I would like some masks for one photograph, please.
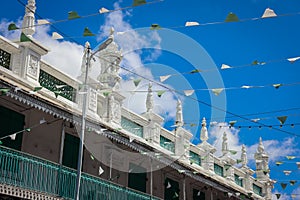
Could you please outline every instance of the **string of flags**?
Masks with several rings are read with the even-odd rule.
[[[184,25],[171,27],[164,27],[167,28],[180,28],[200,26],[225,23],[232,22],[241,22],[259,20],[269,18],[288,16],[295,15],[299,15],[300,12],[293,13],[287,14],[283,14],[277,15],[271,8],[266,8],[262,16],[253,18],[245,19],[241,19],[235,14],[231,12],[227,15],[224,21],[212,22],[204,23],[200,23],[196,21],[186,21]],[[134,0],[131,6],[127,6],[127,7],[110,10],[104,7],[100,8],[98,12],[92,14],[81,16],[75,11],[69,11],[68,14],[67,19],[59,20],[50,22],[50,21],[45,19],[41,19],[37,20],[37,24],[32,26],[49,25],[78,19],[83,18],[91,17],[107,13],[128,9],[143,5],[156,3],[164,1],[163,0],[159,0],[148,2],[145,0]],[[92,36],[96,35],[87,27],[85,27],[82,35],[83,37]],[[15,23],[11,23],[8,27],[8,31],[23,29],[18,27]],[[52,38],[57,40],[58,39],[63,39],[64,37],[60,34],[56,32],[52,32]],[[158,24],[151,24],[150,30],[158,30],[164,28]],[[31,40],[25,35],[21,38],[21,42]],[[33,27],[29,26],[27,27],[22,27],[24,28]]]
[[[45,25],[50,25],[58,23],[60,23],[72,20],[91,17],[99,15],[106,13],[114,12],[133,8],[139,6],[156,3],[162,2],[164,0],[157,0],[148,2],[145,0],[133,0],[132,5],[126,7],[114,9],[115,10],[110,10],[104,7],[100,8],[97,13],[90,14],[86,15],[80,15],[75,11],[69,11],[66,19],[58,20],[50,22],[49,20],[45,19],[41,19],[37,20],[37,24],[24,27],[20,28],[14,23],[9,24],[8,29],[9,31],[20,30],[31,27],[33,27]],[[90,36],[94,36],[96,35],[92,33],[88,27],[85,27],[85,28],[83,32],[83,37]],[[64,37],[60,34],[56,32],[52,32],[52,38],[57,40],[59,39],[63,39]],[[20,40],[21,42],[30,41],[30,40],[31,39],[24,34],[20,36]]]

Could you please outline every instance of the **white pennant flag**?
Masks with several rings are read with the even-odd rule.
[[[100,14],[109,12],[109,10],[103,7],[100,9],[99,8],[99,12]]]
[[[290,175],[291,171],[289,170],[285,170],[282,172],[286,175]]]
[[[246,85],[244,85],[240,88],[247,89],[248,89],[252,87],[253,86]]]
[[[169,181],[167,184],[167,188],[166,186],[167,189],[171,188],[171,185]]]
[[[300,59],[300,57],[296,57],[292,58],[288,58],[287,60],[292,63]]]
[[[216,89],[212,89],[212,92],[217,96],[225,89],[223,88],[214,88]]]
[[[229,69],[233,67],[228,66],[230,65],[222,64],[221,69]]]
[[[276,14],[272,9],[268,8],[264,11],[264,13],[261,18],[265,18],[274,17],[278,16]]]
[[[104,171],[100,165],[99,168],[98,174],[99,176],[103,174],[104,172]]]
[[[38,25],[41,25],[50,24],[50,22],[48,20],[42,19],[41,20],[37,20]]]
[[[52,35],[52,39],[58,40],[59,39],[63,39],[63,36],[56,32],[53,32]]]
[[[228,192],[228,196],[229,198],[234,195],[233,194],[233,193]]]
[[[194,92],[194,90],[184,90],[184,94],[187,96],[191,96]]]
[[[171,75],[168,75],[164,76],[160,76],[160,82],[163,82],[166,81],[169,77],[170,79]]]
[[[133,137],[129,137],[129,141],[130,143],[134,141],[134,138]]]
[[[201,25],[197,22],[186,22],[185,25],[186,27],[191,26],[196,26]]]
[[[8,136],[12,139],[10,140],[15,140],[16,138],[16,134],[13,134],[11,135]]]

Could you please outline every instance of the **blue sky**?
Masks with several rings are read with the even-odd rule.
[[[108,28],[113,25],[116,32],[127,31],[135,33],[124,39],[121,34],[115,38],[124,49],[126,54],[123,66],[159,82],[159,76],[178,73],[164,82],[167,86],[181,91],[191,89],[196,90],[201,88],[191,96],[193,99],[180,95],[175,96],[167,91],[161,98],[156,98],[157,109],[169,120],[165,125],[168,129],[172,123],[177,97],[183,100],[184,118],[187,124],[186,128],[194,134],[194,143],[198,143],[199,126],[190,126],[190,124],[199,124],[200,118],[206,117],[208,121],[227,122],[236,120],[235,129],[225,129],[232,141],[228,144],[237,149],[244,143],[249,148],[251,158],[260,136],[265,141],[266,149],[270,156],[271,177],[279,182],[275,186],[275,190],[288,194],[280,199],[290,199],[289,194],[296,192],[299,183],[294,186],[289,186],[283,191],[279,183],[299,179],[300,174],[295,163],[300,161],[299,151],[300,147],[300,117],[300,85],[283,86],[278,89],[273,88],[272,84],[291,84],[300,82],[300,60],[292,64],[285,59],[300,56],[299,48],[300,44],[299,36],[300,14],[294,14],[300,12],[300,2],[296,0],[280,1],[281,0],[222,1],[218,0],[204,1],[189,0],[185,1],[173,0],[167,0],[160,2],[126,9],[121,12],[117,12],[57,23],[52,26],[39,27],[36,38],[53,48],[51,54],[44,59],[54,65],[60,64],[63,71],[72,75],[73,69],[67,66],[70,57],[75,64],[78,63],[76,70],[80,70],[80,64],[82,47],[87,40],[93,48],[108,35]],[[108,0],[98,1],[94,0],[82,1],[37,1],[37,13],[40,17],[48,19],[53,22],[67,18],[67,12],[76,11],[82,16],[97,13],[101,6],[111,10],[118,7],[123,8],[131,5],[132,1],[113,2]],[[11,21],[18,23],[24,13],[24,7],[16,0],[3,2],[1,8],[0,34],[13,39],[17,34],[6,32],[6,27]],[[260,129],[252,126],[259,126],[250,120],[260,118],[260,122],[266,125],[280,125],[277,116],[288,116],[285,124],[296,124],[293,128],[289,125],[277,129],[264,127]],[[290,15],[258,20],[248,20],[254,18],[259,18],[269,6],[278,15]],[[207,24],[214,22],[223,22],[229,12],[234,12],[241,20],[248,19],[242,22]],[[133,104],[144,106],[144,94],[138,94],[125,103],[129,108]],[[53,42],[49,40],[51,33],[58,30],[65,36],[65,40]],[[125,90],[136,90],[130,82],[130,77],[140,78],[123,72],[124,79],[128,80],[124,85]],[[223,131],[211,126],[211,141],[213,144]],[[235,88],[222,91],[218,97],[206,89],[220,88]],[[98,37],[82,37],[82,33],[86,26]],[[183,27],[187,21],[198,21],[201,26]],[[156,31],[150,31],[149,26],[154,23],[159,24],[163,29]],[[195,69],[214,70],[193,74],[181,74]],[[246,89],[238,88],[244,85],[267,87]],[[226,64],[236,68],[221,70],[221,64]],[[139,90],[146,90],[147,81],[143,80]],[[267,63],[264,65],[250,65],[255,60]],[[287,162],[286,155],[295,155],[296,159]],[[293,170],[289,176],[285,176],[282,170]],[[284,161],[285,163],[279,167],[275,165],[275,161]],[[56,54],[64,55],[68,58],[60,57],[53,60]],[[209,104],[226,111],[221,111],[204,104]],[[243,119],[238,116],[251,114]],[[131,50],[128,45],[135,46]],[[238,125],[243,127],[238,131]],[[155,86],[156,90],[162,87]],[[67,63],[64,68],[62,63]],[[25,4],[25,0],[19,0]]]

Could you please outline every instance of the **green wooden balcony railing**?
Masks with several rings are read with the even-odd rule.
[[[52,162],[35,157],[31,155],[0,146],[0,183],[14,186],[35,191],[48,193],[50,195],[59,196],[65,199],[73,199],[75,190],[76,176],[77,176],[76,171],[65,167],[61,167],[57,164]],[[159,198],[153,197],[151,199],[150,195],[126,188],[93,176],[83,173],[82,175],[80,193],[80,199],[85,200],[121,200],[159,200]]]

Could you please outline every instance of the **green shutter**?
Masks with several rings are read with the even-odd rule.
[[[0,119],[1,123],[0,130],[0,136],[1,138],[23,130],[24,128],[24,122],[25,116],[21,114],[7,108],[0,106]],[[3,144],[1,145],[17,150],[21,151],[23,133],[18,133],[15,140],[11,140],[10,136],[6,138],[1,140]]]
[[[224,176],[224,172],[223,167],[217,164],[214,164],[214,172],[218,175],[223,177]]]
[[[75,169],[77,169],[77,165],[79,148],[79,144],[80,140],[79,138],[69,134],[65,134],[64,146],[63,155],[63,160],[62,164],[65,166]]]
[[[169,178],[166,178],[165,181],[164,198],[164,200],[179,200],[179,194],[180,190],[179,188],[179,184],[178,182],[173,180]],[[167,186],[170,184],[170,187]]]
[[[195,189],[193,189],[193,200],[205,200],[205,193],[199,190]]]
[[[128,174],[128,187],[142,192],[146,193],[146,184],[147,176],[146,169],[143,168],[139,166],[132,163],[130,163],[129,168],[131,169],[133,173],[129,173]],[[137,172],[138,173],[135,173],[133,172]]]

